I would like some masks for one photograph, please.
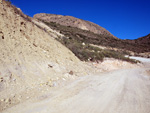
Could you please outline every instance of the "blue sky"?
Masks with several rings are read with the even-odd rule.
[[[68,15],[72,16],[86,20],[93,22],[103,27],[109,31],[114,35],[121,39],[135,39],[146,35],[150,33],[150,0],[11,0],[12,3],[16,6],[20,8],[26,14],[32,17],[34,14],[41,13],[59,14],[64,15]]]

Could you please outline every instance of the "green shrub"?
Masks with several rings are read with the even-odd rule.
[[[101,49],[97,47],[92,46],[89,44],[93,44],[107,46],[116,47],[119,42],[119,44],[121,43],[120,40],[112,38],[113,37],[108,37],[104,35],[101,35],[95,34],[89,31],[87,31],[72,27],[63,26],[54,22],[50,22],[50,23],[45,22],[47,25],[56,30],[59,30],[60,32],[60,33],[64,34],[65,37],[56,40],[58,40],[59,41],[73,52],[80,60],[85,61],[102,61],[105,57],[118,59],[134,63],[136,63],[136,61],[124,57],[125,54],[129,54],[125,51],[117,51],[106,49]],[[82,44],[84,41],[85,45]],[[69,38],[66,38],[67,37]]]

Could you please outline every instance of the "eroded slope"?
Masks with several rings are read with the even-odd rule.
[[[86,72],[82,68],[82,64],[74,54],[61,44],[54,39],[56,35],[55,31],[48,34],[45,30],[40,28],[33,23],[30,18],[23,14],[20,9],[18,9],[7,2],[0,0],[0,58],[0,111],[8,107],[18,103],[31,97],[36,95],[37,91],[39,93],[44,91],[45,88],[53,87],[53,86],[57,85],[57,81],[64,79],[64,76],[77,76],[81,75]]]

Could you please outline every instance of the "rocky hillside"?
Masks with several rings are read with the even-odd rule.
[[[68,49],[59,42],[53,39],[61,35],[57,32],[51,29],[51,32],[47,32],[39,26],[34,23],[31,18],[23,14],[20,9],[16,8],[16,7],[11,5],[10,3],[3,0],[0,0],[0,58],[0,111],[11,106],[30,98],[36,94],[47,91],[51,87],[57,86],[60,81],[64,81],[69,77],[73,78],[81,75],[85,75],[86,71],[83,66],[79,59]]]
[[[93,44],[97,46],[102,46],[105,48],[110,48],[114,50],[120,50],[124,52],[122,53],[127,53],[127,50],[130,54],[134,55],[138,55],[140,53],[150,52],[149,40],[148,38],[149,34],[147,37],[136,39],[138,40],[123,40],[116,38],[106,30],[103,28],[95,24],[88,21],[83,20],[75,18],[76,17],[58,15],[41,13],[39,14],[34,15],[34,18],[43,22],[51,28],[59,32],[65,36],[63,37],[69,37],[68,39],[66,38],[61,38],[61,40],[66,41],[72,43],[78,41],[82,42],[80,43]],[[80,59],[79,54],[79,53],[74,52]],[[104,54],[101,56],[109,56]],[[72,47],[71,48],[69,47],[73,52]],[[77,41],[74,41],[75,40]]]
[[[113,38],[112,38],[108,36],[97,34],[94,33],[89,31],[80,29],[75,27],[61,25],[57,23],[53,22],[49,22],[41,21],[42,22],[50,28],[64,35],[65,36],[58,37],[57,40],[58,40],[67,47],[80,59],[86,61],[90,59],[93,61],[98,60],[103,60],[103,58],[107,57],[124,60],[129,61],[131,60],[125,58],[124,56],[125,54],[132,55],[138,55],[139,53],[148,52],[150,51],[150,47],[147,45],[142,45],[134,43],[130,40],[124,40]]]
[[[137,55],[138,56],[150,58],[150,34],[147,35],[134,40],[126,40],[126,42],[132,43],[132,44],[141,48],[145,48],[146,49],[142,49],[142,51],[135,55]]]
[[[94,23],[80,19],[70,16],[65,16],[61,15],[49,14],[42,13],[34,15],[34,18],[47,22],[55,22],[61,25],[75,27],[79,28],[83,30],[86,30],[92,32],[96,34],[98,34],[111,37],[116,38],[115,36],[114,36],[108,31],[104,28]]]
[[[142,37],[141,37],[133,41],[135,41],[135,43],[147,45],[150,45],[150,34],[147,35]]]
[[[147,35],[134,40],[125,40],[126,43],[129,43],[135,46],[134,48],[140,48],[137,50],[135,49],[135,52],[141,53],[150,52],[150,34]],[[133,51],[134,51],[134,50],[133,49]]]

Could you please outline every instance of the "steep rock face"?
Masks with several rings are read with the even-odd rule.
[[[114,36],[108,31],[102,27],[94,23],[87,21],[83,20],[70,16],[66,16],[51,14],[39,13],[41,14],[38,14],[34,15],[34,18],[45,21],[46,22],[55,22],[62,25],[67,26],[76,27],[81,29],[90,31],[97,34],[101,34],[106,36],[110,36],[116,38],[115,36]]]
[[[54,85],[54,81],[61,80],[64,76],[66,74],[72,71],[75,76],[80,73],[85,72],[80,65],[82,64],[79,60],[74,54],[61,44],[55,40],[53,36],[57,36],[58,35],[55,31],[50,33],[46,33],[44,29],[42,29],[33,23],[32,20],[21,12],[21,10],[11,5],[10,3],[3,0],[0,0],[0,57],[0,101],[1,108],[0,106],[0,111],[12,105],[20,102],[23,98],[26,99],[32,95],[36,95],[32,91],[38,90],[40,94],[43,89],[40,89],[41,85],[45,84],[44,88],[50,84],[50,86],[56,85],[56,82]]]

